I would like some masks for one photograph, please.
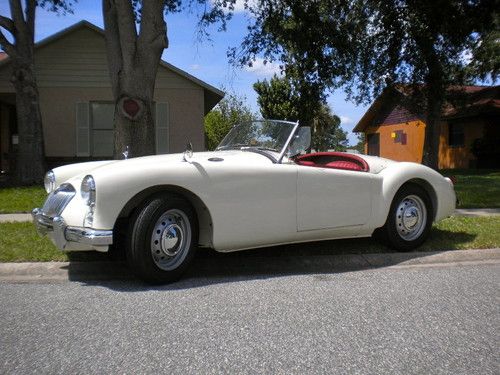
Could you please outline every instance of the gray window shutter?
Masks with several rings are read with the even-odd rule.
[[[90,156],[90,132],[89,109],[89,102],[77,102],[76,105],[76,156]]]
[[[169,152],[169,107],[168,103],[164,102],[157,102],[156,105],[155,115],[156,145],[156,154],[164,154]]]

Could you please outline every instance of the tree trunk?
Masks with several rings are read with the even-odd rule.
[[[420,35],[416,39],[419,49],[425,60],[428,72],[425,81],[426,85],[423,89],[425,93],[426,105],[426,123],[422,163],[427,166],[438,171],[438,164],[439,145],[441,129],[441,114],[444,98],[446,88],[443,79],[443,71],[441,62],[435,48],[435,40],[431,37],[424,37]]]
[[[13,69],[11,80],[16,92],[16,107],[19,141],[15,173],[16,182],[23,185],[28,185],[40,183],[43,179],[46,168],[44,147],[42,122],[39,104],[39,95],[34,72],[33,59],[17,58],[13,58]]]
[[[103,0],[103,11],[108,62],[110,76],[115,103],[115,114],[114,118],[115,132],[114,159],[123,159],[123,154],[127,149],[129,157],[134,157],[155,154],[155,134],[153,104],[154,90],[157,71],[162,52],[168,45],[166,34],[166,26],[163,16],[164,4],[163,0],[149,0],[142,3],[140,29],[137,33],[133,6],[131,0]]]
[[[34,58],[34,33],[35,13],[37,4],[36,0],[25,0],[24,10],[20,0],[9,0],[12,20],[5,16],[0,16],[0,25],[13,36],[14,42],[9,42],[0,29],[0,44],[12,60],[12,70],[11,81],[16,91],[16,107],[19,142],[15,165],[15,182],[24,185],[39,183],[43,180],[44,173],[46,168],[42,124],[39,102],[39,94],[35,77]]]
[[[439,146],[441,127],[441,110],[443,101],[440,94],[433,93],[430,89],[427,95],[427,106],[426,123],[422,164],[427,166],[436,170],[438,170],[439,164],[439,160],[438,156],[439,152]]]

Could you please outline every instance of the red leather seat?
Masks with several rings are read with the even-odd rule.
[[[319,153],[308,154],[300,156],[295,160],[296,163],[303,166],[349,170],[354,171],[362,171],[366,172],[369,171],[368,163],[358,155],[340,152],[317,152]]]
[[[358,171],[363,171],[363,168],[358,164],[352,161],[336,160],[338,161],[329,162],[322,167],[329,168]]]

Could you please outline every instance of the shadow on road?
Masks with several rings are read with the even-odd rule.
[[[436,249],[447,250],[457,248],[460,244],[472,241],[475,236],[465,233],[458,233],[433,229],[431,237],[417,252],[399,253],[381,245],[371,238],[325,241],[272,247],[229,253],[221,253],[208,249],[200,249],[188,271],[179,282],[163,286],[151,286],[135,278],[127,267],[123,257],[117,261],[110,261],[106,254],[97,254],[98,262],[82,262],[72,258],[68,267],[69,280],[81,282],[90,285],[100,285],[114,290],[126,292],[153,290],[175,290],[200,287],[213,284],[279,277],[287,275],[326,274],[349,272],[398,264],[402,262],[437,254]]]

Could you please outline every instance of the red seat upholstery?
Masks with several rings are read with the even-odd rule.
[[[369,172],[369,167],[366,161],[358,155],[339,152],[317,152],[319,153],[308,154],[300,156],[294,161],[299,165],[323,168],[341,169],[346,170]]]
[[[336,161],[330,162],[324,165],[323,167],[328,168],[340,169],[358,171],[363,171],[363,168],[358,164],[354,162],[350,161],[347,161],[340,160]]]

